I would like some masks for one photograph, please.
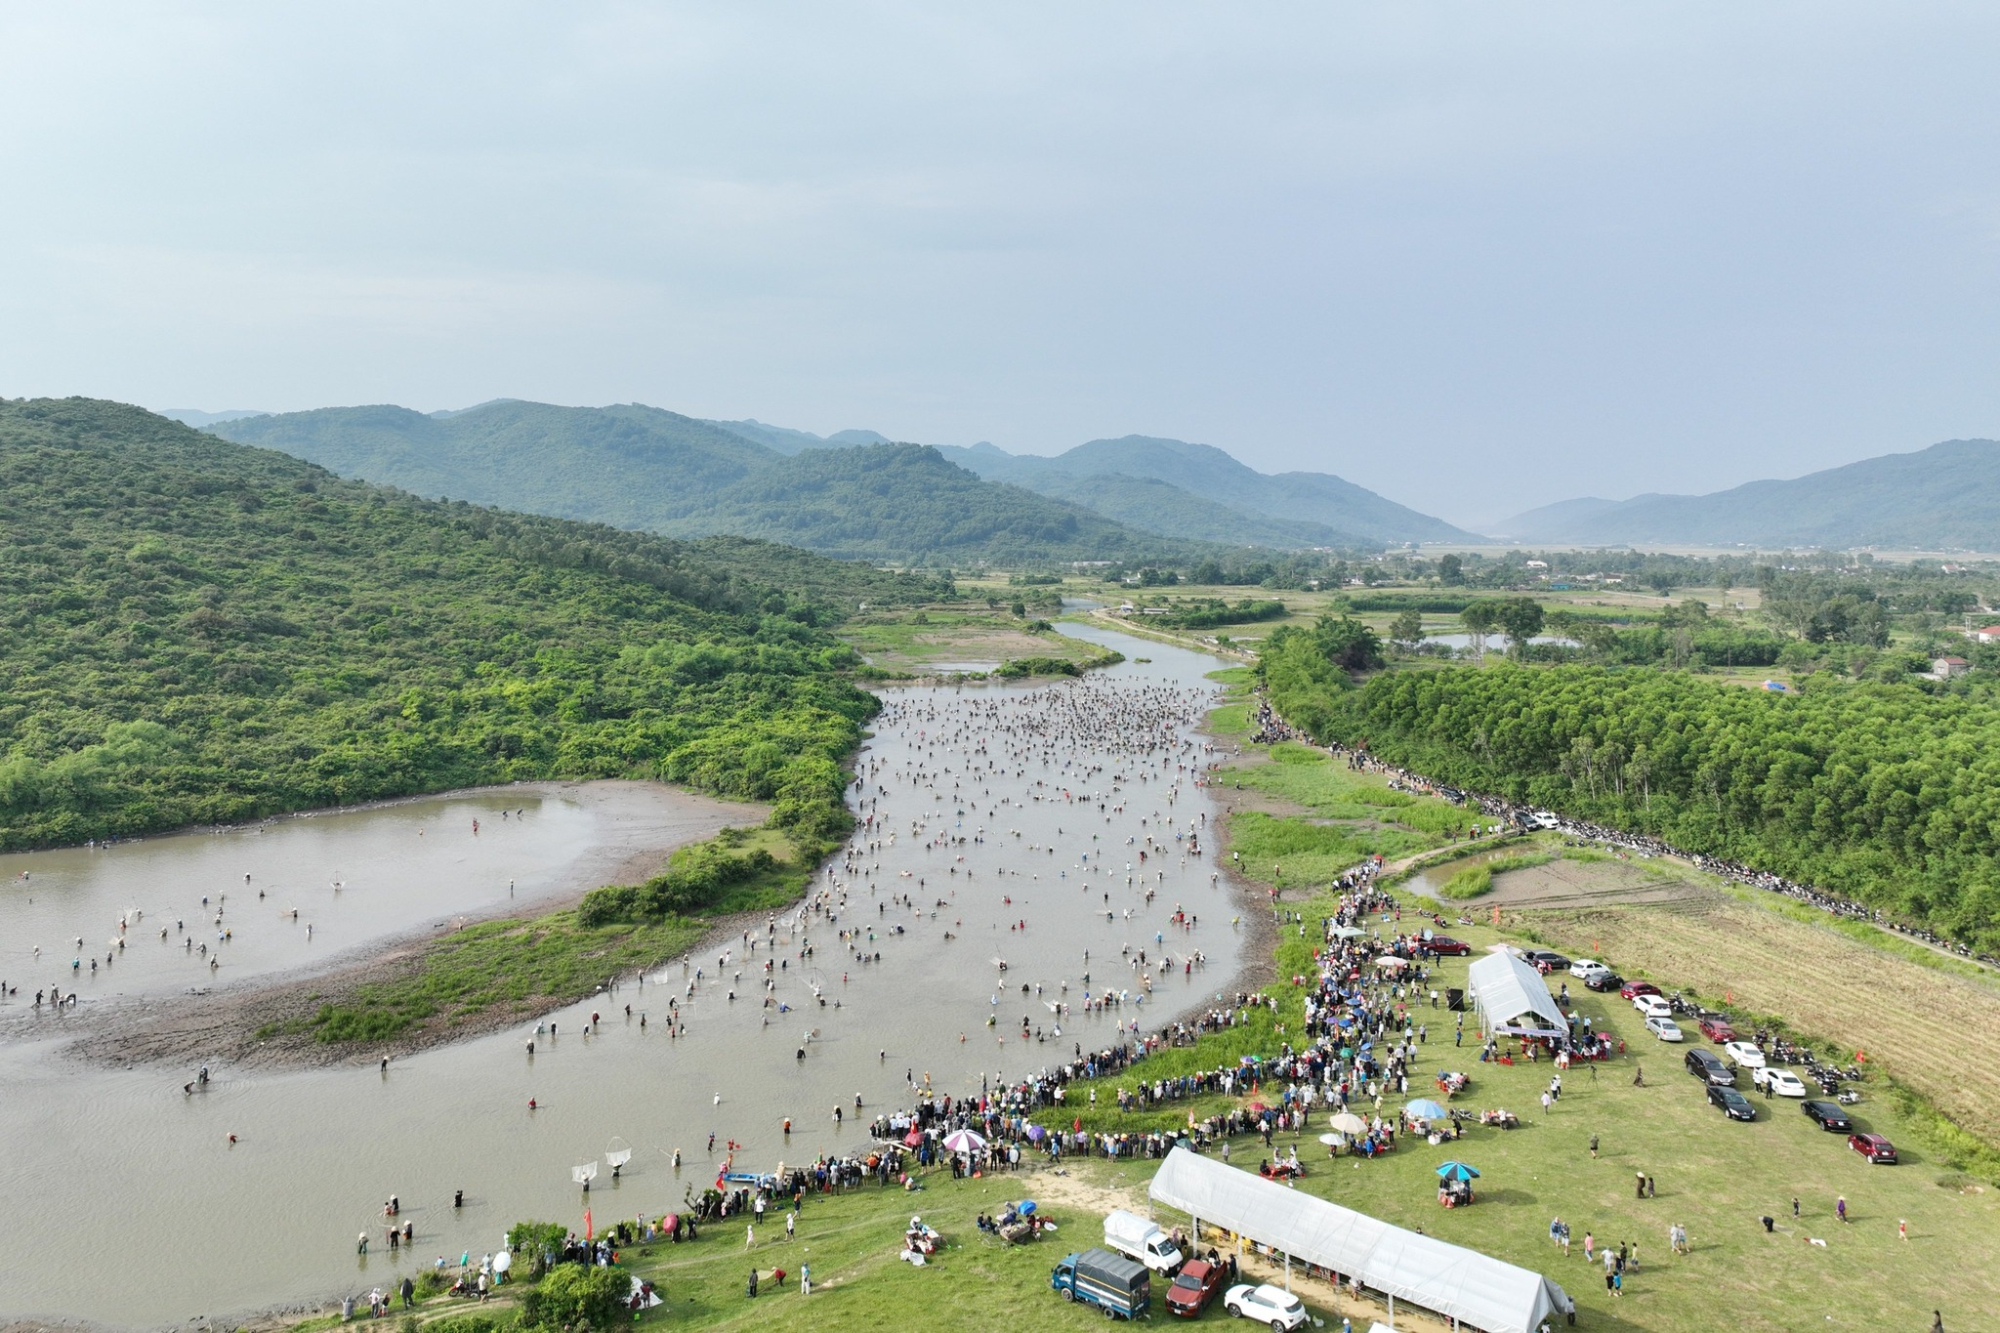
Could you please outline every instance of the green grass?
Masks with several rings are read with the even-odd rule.
[[[573,912],[562,912],[526,921],[496,921],[471,925],[432,944],[410,976],[365,985],[322,1005],[312,1018],[259,1026],[258,1035],[307,1033],[326,1043],[392,1038],[434,1021],[449,1025],[494,1009],[525,1015],[586,995],[600,982],[659,962],[686,950],[706,928],[706,922],[677,918],[655,923],[587,929],[576,924]]]
[[[1341,820],[1391,820],[1412,830],[1439,837],[1461,834],[1474,822],[1474,814],[1439,799],[1391,790],[1382,775],[1357,772],[1320,751],[1295,743],[1282,743],[1270,748],[1271,763],[1220,770],[1217,781],[1259,790],[1308,808],[1321,818]]]
[[[1474,865],[1457,871],[1438,887],[1438,892],[1442,897],[1453,900],[1467,900],[1486,894],[1492,887],[1492,868],[1487,865]]]

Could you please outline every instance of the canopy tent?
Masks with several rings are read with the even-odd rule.
[[[1540,973],[1519,956],[1502,950],[1473,962],[1468,972],[1467,992],[1489,1033],[1532,1036],[1556,1036],[1568,1033],[1568,1020],[1549,991]]]
[[[1412,1232],[1178,1148],[1167,1156],[1148,1189],[1152,1200],[1228,1230],[1360,1283],[1394,1300],[1403,1300],[1485,1333],[1533,1333],[1544,1319],[1565,1313],[1573,1306],[1561,1287],[1540,1274],[1432,1237]]]

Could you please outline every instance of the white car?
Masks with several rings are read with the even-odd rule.
[[[1672,1013],[1671,1004],[1663,997],[1656,995],[1640,995],[1634,997],[1631,1002],[1636,1011],[1643,1017],[1649,1019],[1670,1017]]]
[[[1286,1333],[1305,1324],[1310,1319],[1303,1303],[1295,1296],[1269,1284],[1254,1286],[1245,1284],[1233,1287],[1224,1295],[1223,1306],[1230,1314],[1269,1324],[1275,1333]]]
[[[1768,1067],[1753,1068],[1752,1079],[1754,1085],[1766,1088],[1779,1096],[1803,1098],[1807,1095],[1807,1089],[1802,1080],[1788,1070]]]
[[[1608,974],[1611,969],[1601,962],[1588,959],[1581,959],[1572,963],[1569,969],[1571,975],[1581,980],[1589,980],[1592,976]]]
[[[1763,1053],[1754,1043],[1742,1041],[1732,1041],[1724,1045],[1722,1049],[1734,1064],[1742,1068],[1759,1069],[1765,1067],[1766,1062]]]
[[[1662,1016],[1656,1016],[1646,1019],[1646,1028],[1662,1041],[1674,1043],[1683,1042],[1684,1033],[1672,1019]]]

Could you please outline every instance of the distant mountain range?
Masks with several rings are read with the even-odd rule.
[[[840,557],[921,564],[1040,561],[1174,559],[1206,552],[1187,540],[1139,532],[1085,508],[974,476],[926,446],[883,443],[782,452],[715,424],[639,404],[580,409],[502,399],[458,412],[426,414],[395,406],[333,408],[220,422],[209,430],[232,441],[280,450],[347,476],[382,482],[421,494],[684,537],[724,534],[765,538]]]
[[[969,447],[935,446],[943,457],[976,474],[1081,505],[1143,531],[1214,543],[1293,549],[1313,547],[1349,548],[1421,542],[1480,541],[1475,535],[1395,503],[1339,477],[1320,473],[1293,472],[1271,476],[1254,471],[1220,448],[1177,440],[1134,435],[1090,441],[1057,456],[1015,455],[984,442]],[[885,442],[876,431],[848,430],[824,437],[750,421],[709,423],[782,451]]]
[[[268,416],[215,414],[205,427],[229,440],[281,450],[348,476],[374,480],[419,493],[684,537],[721,533],[774,539],[845,557],[914,563],[1173,559],[1227,548],[1375,547],[1406,542],[1474,540],[1471,535],[1332,476],[1304,472],[1265,477],[1211,446],[1136,436],[1090,442],[1053,459],[1011,455],[989,444],[960,448],[895,443],[872,431],[844,431],[825,437],[754,421],[707,421],[637,404],[577,409],[503,398],[459,411],[426,414],[395,406],[335,408]]]
[[[1582,498],[1534,509],[1494,526],[1497,537],[1530,544],[1623,545],[1669,544],[1727,546],[2000,550],[2000,444],[1988,439],[1950,440],[1917,452],[1882,456],[1788,480],[1759,481],[1704,496],[1643,495],[1622,501]]]

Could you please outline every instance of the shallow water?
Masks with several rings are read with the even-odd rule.
[[[1209,858],[1152,857],[1153,901],[1123,885],[1124,838],[1214,816],[1206,794],[1184,778],[1170,807],[1171,770],[1149,773],[1113,738],[1063,756],[1105,772],[1088,778],[1030,765],[1024,778],[984,776],[977,801],[941,784],[965,780],[979,743],[938,740],[988,701],[1021,698],[1038,710],[1062,690],[1204,689],[1215,659],[1088,625],[1063,630],[1146,657],[1065,685],[928,686],[883,692],[904,720],[881,725],[859,760],[895,774],[919,761],[933,777],[860,793],[896,842],[866,856],[873,876],[835,868],[848,896],[837,923],[779,918],[776,947],[717,963],[722,948],[551,1016],[557,1030],[529,1055],[521,1029],[398,1060],[384,1076],[371,1064],[284,1074],[219,1071],[205,1094],[183,1095],[188,1070],[87,1068],[63,1057],[55,1038],[0,1048],[0,1084],[9,1090],[0,1210],[0,1315],[62,1315],[124,1325],[158,1325],[387,1287],[415,1265],[496,1249],[508,1224],[530,1216],[580,1224],[585,1201],[570,1172],[621,1136],[637,1153],[615,1186],[603,1175],[588,1200],[598,1222],[669,1210],[713,1179],[724,1141],[740,1141],[739,1163],[762,1170],[859,1142],[853,1098],[875,1110],[912,1104],[906,1073],[957,1095],[1052,1064],[1073,1048],[1108,1045],[1130,1018],[1152,1026],[1230,985],[1242,943],[1226,886],[1211,886]],[[1112,986],[1138,992],[1121,947],[1207,956],[1190,977],[1176,965],[1144,1004],[1061,1018],[1045,1004]],[[85,903],[134,905],[152,843],[101,853]],[[393,837],[365,855],[363,836],[319,848],[355,886],[389,873],[408,847]],[[228,843],[213,873],[261,882],[279,869],[256,858],[277,833]],[[393,1192],[418,1231],[414,1249],[394,1257],[383,1248],[380,1205]],[[1060,800],[1061,786],[1110,795],[1110,773],[1122,773],[1123,812]],[[785,960],[773,996],[792,1010],[774,1015],[759,1006],[758,971],[773,952]],[[472,897],[494,893],[490,865],[437,872]],[[12,951],[25,903],[0,902],[0,937]],[[1167,923],[1177,902],[1199,916],[1191,931]],[[668,998],[679,1002],[687,1035],[669,1036]],[[925,850],[938,833],[986,840]],[[366,1229],[376,1252],[357,1260],[354,1239]],[[880,964],[854,962],[849,947],[882,953]],[[835,1104],[848,1108],[845,1131],[831,1121]],[[605,1016],[594,1036],[584,1031],[593,1010]],[[1044,1040],[1020,1038],[1024,1015]]]
[[[0,855],[0,977],[28,997],[37,989],[74,991],[84,1007],[115,998],[215,989],[325,964],[344,952],[411,931],[447,928],[466,918],[527,906],[574,890],[581,876],[608,873],[621,853],[706,836],[721,823],[759,818],[710,800],[636,782],[584,785],[526,784],[276,820],[215,832],[193,832],[98,847]],[[6,1015],[18,1019],[21,999],[15,998]]]

